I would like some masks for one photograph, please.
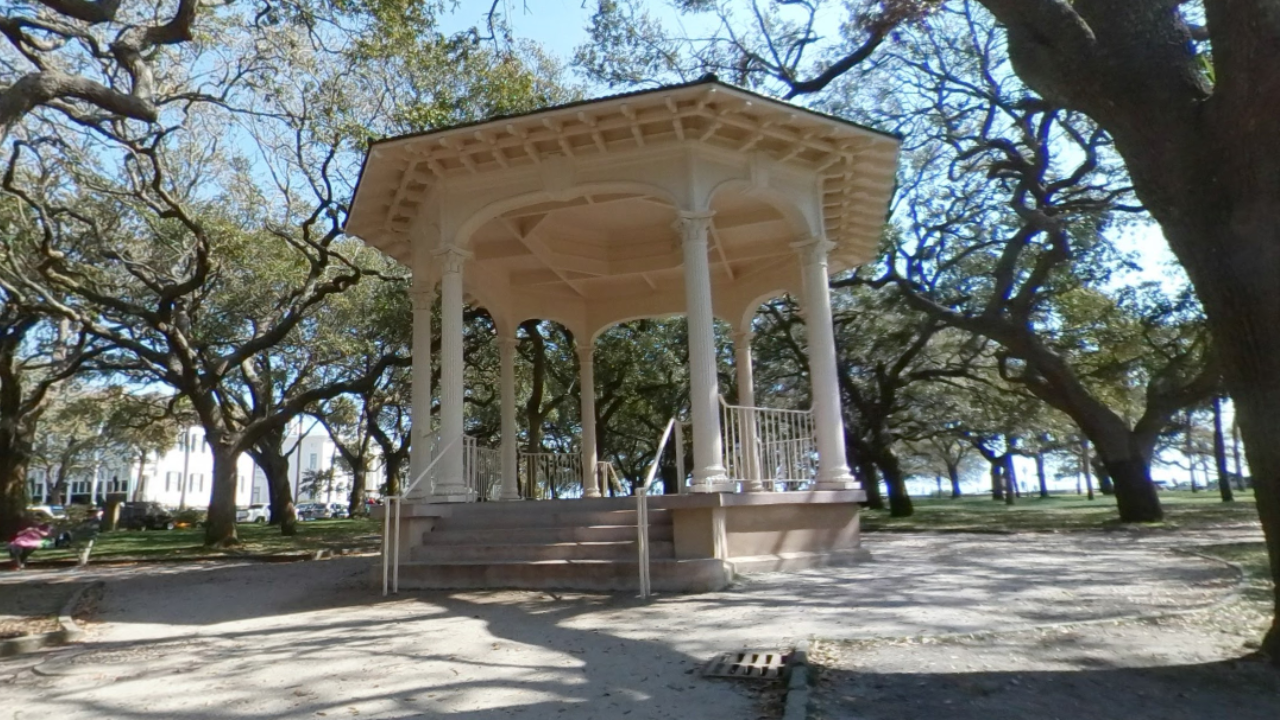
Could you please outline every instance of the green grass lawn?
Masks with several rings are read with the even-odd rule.
[[[1117,512],[1114,498],[1098,494],[1093,502],[1078,495],[1054,495],[1044,500],[1036,495],[1019,498],[1013,507],[991,499],[989,495],[946,499],[913,499],[916,514],[905,518],[891,518],[887,511],[868,510],[863,513],[862,527],[866,530],[1016,532],[1049,532],[1108,528],[1118,525]],[[1177,528],[1253,522],[1259,521],[1251,492],[1236,492],[1236,502],[1224,504],[1216,492],[1165,491],[1160,493],[1167,521],[1156,526]]]
[[[306,555],[322,549],[356,548],[377,549],[382,528],[379,522],[367,519],[347,519],[343,520],[320,520],[298,523],[298,534],[290,537],[282,536],[278,527],[261,524],[239,524],[237,530],[242,545],[233,549],[215,550],[203,546],[204,530],[199,527],[183,528],[167,531],[116,531],[100,534],[95,542],[90,561],[179,560],[211,559],[279,555]],[[76,558],[75,550],[41,550],[32,557],[32,564],[72,561]]]

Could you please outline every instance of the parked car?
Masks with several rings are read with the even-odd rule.
[[[347,505],[340,503],[331,503],[328,505],[330,512],[330,518],[347,518],[349,514]]]
[[[257,523],[264,523],[269,520],[270,512],[270,507],[266,504],[252,504],[245,508],[237,509],[236,521],[242,523],[250,522]]]
[[[54,505],[43,504],[28,506],[27,511],[32,514],[38,519],[43,521],[56,520],[63,520],[67,519],[67,515],[63,506],[59,505]]]
[[[326,504],[312,502],[297,505],[295,509],[298,520],[303,521],[322,519],[328,519],[331,515],[329,508]]]
[[[154,502],[126,502],[121,505],[118,527],[128,530],[172,530],[175,526],[175,518],[171,512],[158,503]]]

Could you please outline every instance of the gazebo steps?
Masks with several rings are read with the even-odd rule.
[[[631,525],[595,525],[560,527],[489,528],[481,529],[437,529],[424,533],[422,542],[434,545],[465,545],[509,543],[514,544],[593,543],[634,541],[637,535],[633,513]],[[665,523],[649,525],[649,537],[652,542],[671,541],[673,536],[672,526],[668,517],[662,517]]]
[[[434,530],[476,530],[491,531],[507,529],[527,530],[533,528],[575,528],[601,526],[630,526],[634,529],[636,514],[633,500],[628,507],[624,505],[615,509],[597,509],[588,501],[574,501],[550,502],[475,503],[467,505],[465,509],[439,519]],[[650,525],[670,525],[669,510],[650,509]]]
[[[509,543],[493,544],[495,539],[491,539],[485,544],[439,544],[432,542],[410,549],[410,560],[434,563],[481,563],[504,562],[582,561],[636,561],[638,556],[637,541],[529,543]],[[674,543],[668,540],[650,542],[650,554],[653,559],[674,559]],[[633,538],[636,528],[630,528]]]
[[[399,587],[409,589],[481,589],[504,588],[548,590],[553,589],[568,589],[588,591],[634,591],[638,589],[638,562],[634,557],[631,561],[609,560],[555,560],[520,562],[409,562],[401,565],[399,571]],[[651,588],[659,591],[710,592],[724,587],[728,581],[725,564],[714,559],[679,560],[669,559],[652,559],[650,565]]]

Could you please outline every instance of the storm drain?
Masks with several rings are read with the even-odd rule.
[[[777,680],[782,679],[791,651],[769,650],[748,650],[722,653],[709,662],[704,669],[703,675],[707,677],[717,677],[758,680]]]

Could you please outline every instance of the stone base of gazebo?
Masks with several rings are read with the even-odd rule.
[[[632,497],[453,504],[405,503],[401,516],[399,584],[404,589],[462,589],[499,588],[625,591],[638,589],[636,499]],[[650,577],[654,591],[699,592],[723,589],[739,574],[794,570],[862,561],[869,556],[860,544],[859,502],[866,498],[863,490],[650,496],[649,503]]]

